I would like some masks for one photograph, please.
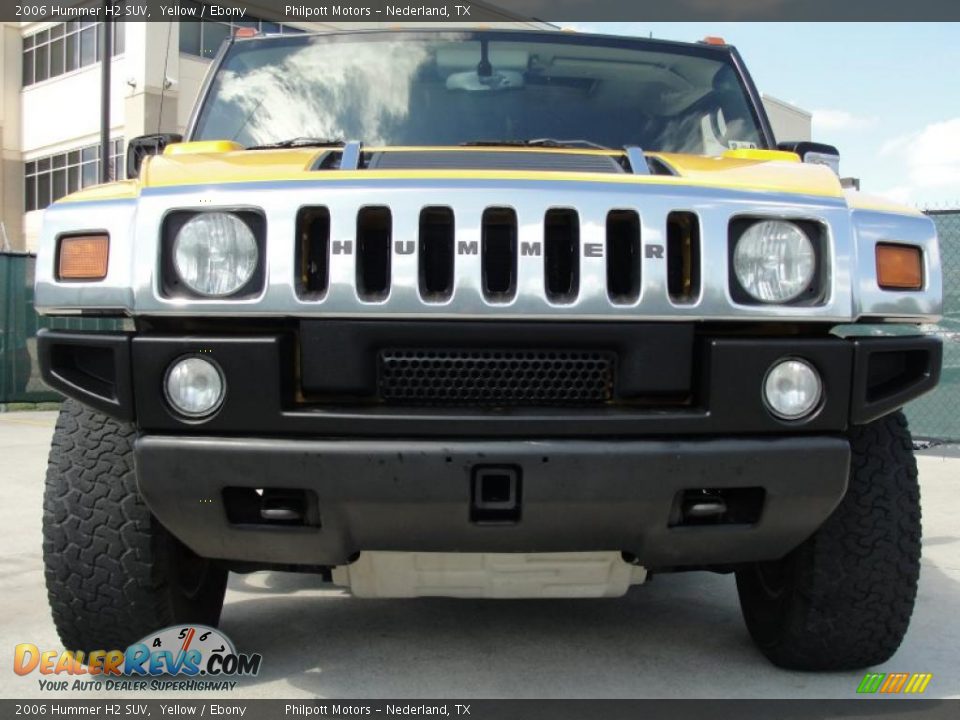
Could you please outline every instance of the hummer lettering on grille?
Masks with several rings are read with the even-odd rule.
[[[591,243],[584,243],[583,252],[584,257],[589,257],[596,258],[603,257],[604,252],[604,248],[602,244],[590,242]]]

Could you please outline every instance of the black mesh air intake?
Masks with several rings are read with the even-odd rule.
[[[399,404],[524,406],[537,405],[580,405],[601,404],[612,399],[615,362],[613,354],[601,352],[532,350],[398,350],[383,350],[379,357],[379,393],[382,401]]]

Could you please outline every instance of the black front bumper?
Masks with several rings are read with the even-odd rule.
[[[845,493],[849,459],[849,443],[837,437],[771,438],[681,441],[417,441],[270,440],[206,437],[144,436],[135,445],[140,490],[152,511],[169,530],[200,555],[237,561],[328,566],[345,564],[357,552],[376,550],[440,552],[550,552],[615,550],[629,553],[650,568],[722,564],[779,558],[802,541],[824,521]],[[729,489],[759,488],[764,501],[754,522],[689,525],[678,518],[676,506],[685,491],[709,488],[720,497]],[[231,521],[230,497],[237,487],[304,492],[309,499],[308,522],[297,526]],[[477,517],[474,487],[477,471],[508,468],[519,483],[518,513],[507,519]]]
[[[937,385],[942,348],[935,338],[735,337],[728,328],[706,329],[677,324],[388,323],[357,321],[305,321],[296,326],[252,329],[245,335],[212,332],[95,335],[41,332],[38,347],[45,379],[52,386],[108,414],[136,422],[141,433],[135,449],[140,488],[152,511],[175,535],[201,555],[255,564],[336,565],[368,550],[492,552],[624,551],[652,568],[728,564],[781,557],[810,535],[829,515],[845,492],[850,450],[843,431],[890,412]],[[370,400],[376,386],[375,352],[387,346],[428,347],[440,343],[458,348],[510,346],[604,350],[616,356],[619,370],[613,401],[588,407],[470,407],[400,406]],[[212,358],[224,372],[228,394],[218,414],[201,423],[180,418],[165,402],[162,387],[168,366],[186,354]],[[824,383],[824,400],[814,415],[802,422],[780,422],[765,407],[760,390],[770,365],[786,357],[801,357],[816,367]],[[492,522],[476,510],[476,473],[501,468],[517,480],[516,510]],[[750,497],[751,514],[734,511],[709,526],[676,520],[686,495],[706,490],[736,503]],[[260,522],[256,489],[265,497],[297,498],[303,522]]]
[[[882,416],[933,388],[939,380],[942,350],[939,339],[928,337],[863,338],[813,337],[734,337],[727,331],[696,330],[690,323],[558,323],[347,321],[304,321],[294,328],[229,335],[209,332],[181,335],[154,333],[105,335],[42,331],[37,342],[44,379],[54,388],[111,415],[136,422],[145,433],[195,433],[197,422],[178,416],[164,401],[163,382],[170,364],[186,354],[214,359],[223,370],[228,390],[221,410],[201,425],[204,434],[365,438],[379,437],[510,438],[550,437],[637,438],[689,435],[781,434],[838,432]],[[407,406],[376,401],[376,352],[402,344],[414,348],[443,346],[461,348],[533,347],[603,350],[616,355],[618,373],[613,401],[584,407],[473,407]],[[799,356],[815,366],[824,382],[824,400],[814,416],[799,423],[784,422],[772,416],[763,403],[761,388],[766,372],[778,359]]]

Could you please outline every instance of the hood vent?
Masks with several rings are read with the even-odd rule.
[[[611,156],[569,152],[518,150],[445,150],[424,149],[420,150],[381,150],[360,153],[357,166],[349,169],[374,170],[483,170],[598,173],[607,174],[624,174],[634,172],[626,156]],[[313,170],[340,170],[344,151],[333,149],[324,151],[313,164]],[[656,158],[646,156],[647,170],[652,175],[676,175],[675,171],[668,165]]]
[[[414,150],[410,151],[388,151],[365,153],[365,168],[372,170],[513,170],[569,172],[614,173],[622,174],[626,171],[617,158],[612,156],[557,152],[464,150],[460,151]]]

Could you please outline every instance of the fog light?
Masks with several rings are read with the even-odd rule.
[[[769,410],[779,418],[787,420],[797,420],[810,414],[818,405],[822,396],[822,383],[817,371],[808,363],[797,358],[777,362],[768,372],[764,382],[764,399]]]
[[[225,384],[221,371],[214,363],[199,357],[188,357],[175,362],[167,372],[165,383],[165,392],[167,400],[174,410],[188,418],[200,418],[208,416],[217,410],[223,402],[225,391]]]

